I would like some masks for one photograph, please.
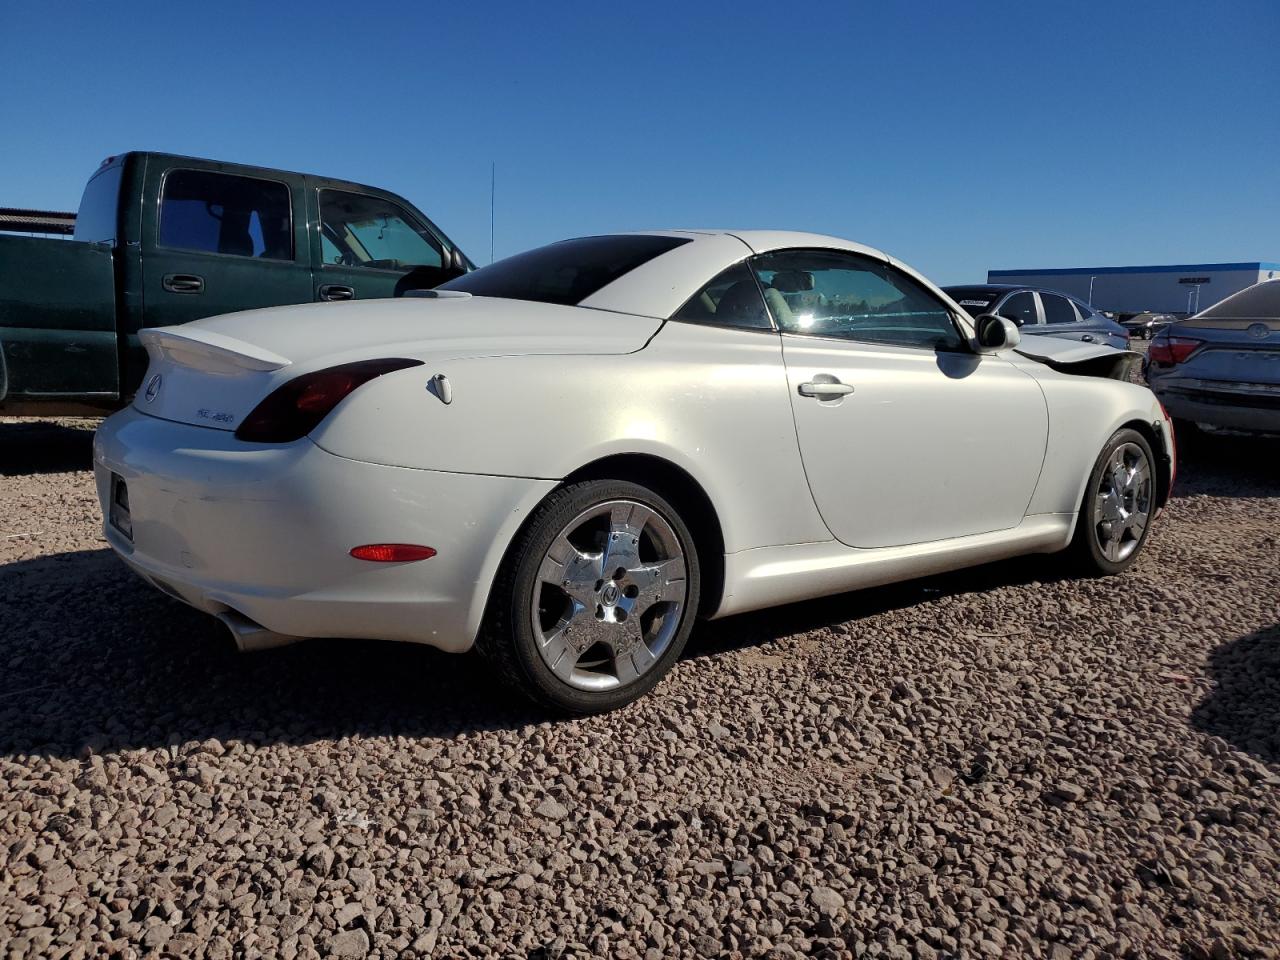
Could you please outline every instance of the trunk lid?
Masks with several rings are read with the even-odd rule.
[[[133,406],[141,412],[170,420],[221,430],[233,430],[269,392],[298,375],[357,360],[403,357],[429,362],[446,359],[541,354],[622,354],[641,349],[661,325],[662,320],[591,309],[488,298],[438,291],[433,295],[391,300],[322,303],[240,312],[173,327],[148,329],[139,336],[151,360]]]

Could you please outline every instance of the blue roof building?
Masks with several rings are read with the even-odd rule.
[[[992,270],[988,271],[987,282],[1050,288],[1078,297],[1105,311],[1118,314],[1132,314],[1145,311],[1195,313],[1242,289],[1264,280],[1280,277],[1280,262],[1255,261],[1238,263]]]

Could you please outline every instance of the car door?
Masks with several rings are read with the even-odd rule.
[[[371,299],[393,297],[398,280],[415,267],[443,269],[448,258],[448,247],[432,230],[401,203],[377,192],[335,188],[307,178],[315,208],[316,229],[312,242],[316,265],[314,300]]]
[[[1118,349],[1125,349],[1129,347],[1130,334],[1123,326],[1079,301],[1068,298],[1079,316],[1082,330],[1082,339],[1086,342],[1104,343]]]
[[[311,301],[311,272],[303,219],[294,208],[301,198],[301,177],[273,172],[250,176],[237,167],[193,160],[147,173],[148,195],[160,198],[151,214],[144,212],[142,235],[143,304],[142,327],[171,325],[242,310]],[[146,361],[134,328],[126,331],[126,394],[138,386]]]
[[[1037,482],[1047,438],[1047,409],[1041,390],[1032,378],[1001,357],[973,353],[950,310],[932,291],[886,262],[841,251],[789,250],[754,257],[752,265],[781,334],[789,391],[805,471],[815,503],[834,537],[854,547],[886,547],[947,539],[1011,528],[1021,522]]]
[[[1039,295],[1043,309],[1046,334],[1057,338],[1077,341],[1106,343],[1106,337],[1096,326],[1082,319],[1070,299],[1062,295],[1046,291],[1040,291]]]

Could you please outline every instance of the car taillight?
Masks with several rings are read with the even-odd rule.
[[[1158,364],[1173,365],[1184,362],[1202,346],[1204,341],[1192,338],[1168,336],[1170,337],[1158,337],[1152,341],[1148,354],[1150,361]]]
[[[238,440],[266,443],[283,443],[297,440],[311,432],[346,396],[365,383],[384,374],[423,364],[419,359],[390,358],[349,363],[302,375],[280,386],[260,402],[234,432]]]

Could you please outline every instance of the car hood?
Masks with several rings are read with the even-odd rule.
[[[1063,340],[1045,336],[1024,338],[1012,352],[1066,373],[1123,380],[1128,379],[1129,373],[1141,360],[1141,356],[1133,351],[1122,350],[1103,344]]]
[[[640,350],[663,323],[659,319],[574,307],[453,294],[388,300],[324,303],[263,309],[210,318],[182,325],[144,330],[140,336],[151,361],[135,406],[142,412],[167,419],[218,429],[235,429],[249,411],[272,390],[298,375],[340,364],[369,359],[406,358],[430,362],[449,359],[545,354],[622,354]]]

